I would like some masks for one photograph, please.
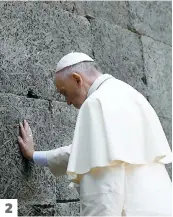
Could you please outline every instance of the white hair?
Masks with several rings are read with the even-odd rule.
[[[85,62],[81,62],[71,66],[65,68],[57,72],[58,74],[61,73],[63,74],[64,78],[65,78],[69,75],[75,72],[81,74],[87,75],[92,77],[93,76],[100,74],[102,74],[102,73],[96,62],[92,62],[84,61]]]

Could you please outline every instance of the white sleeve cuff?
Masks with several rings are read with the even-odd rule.
[[[36,165],[44,166],[48,166],[47,155],[47,151],[35,151],[33,155],[33,160]]]

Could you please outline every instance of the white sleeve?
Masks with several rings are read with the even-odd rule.
[[[47,157],[47,153],[46,155],[47,151],[35,151],[33,155],[33,160],[35,164],[42,166],[48,166]]]
[[[50,170],[53,174],[53,175],[58,176],[65,175],[66,173],[68,163],[72,145],[68,145],[70,146],[66,146],[51,150],[46,152],[48,166]]]

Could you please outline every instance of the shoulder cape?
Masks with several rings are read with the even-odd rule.
[[[102,167],[111,166],[121,161],[131,164],[147,164],[154,161],[166,163],[171,162],[171,151],[164,132],[158,117],[155,111],[142,94],[141,94],[129,85],[116,79],[109,79],[84,102],[79,112],[76,124],[67,171],[69,178],[75,182],[79,182],[81,176],[95,168]]]

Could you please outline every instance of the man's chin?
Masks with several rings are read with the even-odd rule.
[[[73,105],[76,109],[80,109],[81,105],[79,105],[73,104]]]

